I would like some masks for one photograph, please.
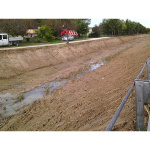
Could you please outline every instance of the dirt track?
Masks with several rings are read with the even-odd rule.
[[[138,35],[140,36],[123,37],[101,40],[103,41],[94,41],[77,45],[73,45],[55,48],[55,47],[51,49],[47,48],[8,52],[1,52],[0,59],[1,80],[0,81],[1,85],[0,89],[1,93],[11,92],[16,93],[27,91],[32,89],[32,87],[39,86],[43,83],[54,79],[57,77],[68,77],[73,73],[78,72],[79,69],[83,68],[92,61],[96,62],[100,59],[105,60],[107,57],[107,63],[94,71],[89,72],[84,76],[75,80],[70,81],[66,86],[57,89],[56,92],[51,95],[47,95],[42,99],[28,106],[18,114],[0,121],[0,130],[43,130],[80,131],[97,130],[95,131],[105,130],[134,80],[141,70],[145,62],[150,55],[150,47],[146,45],[150,42],[150,35]],[[135,130],[135,114],[134,91],[126,104],[122,112],[115,125],[114,130]],[[37,55],[41,60],[37,59]],[[145,78],[145,74],[141,77]]]

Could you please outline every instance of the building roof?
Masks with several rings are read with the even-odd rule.
[[[25,32],[28,34],[35,34],[36,33],[35,30],[37,29],[29,29]]]

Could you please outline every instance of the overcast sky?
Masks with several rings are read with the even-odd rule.
[[[0,19],[3,18],[5,19],[10,18],[17,18],[19,19],[24,18],[28,18],[32,19],[37,18],[44,18],[48,19],[55,18],[86,18],[92,19],[90,27],[95,25],[95,24],[99,25],[103,18],[117,18],[125,20],[128,19],[138,22],[145,26],[150,28],[150,17],[149,12],[150,0],[128,0],[121,2],[123,1],[117,0],[93,0],[88,2],[85,0],[77,0],[73,2],[73,4],[68,0],[58,0],[56,1],[42,0],[42,4],[37,2],[37,0],[26,0],[23,5],[20,2],[20,0],[12,0],[14,1],[9,1],[9,5],[7,5],[8,1],[2,1],[2,6],[7,6],[7,12],[5,7],[1,7],[1,10]],[[29,3],[31,7],[36,5],[36,7],[32,7],[32,10],[28,11],[27,10],[27,9],[29,7]]]
[[[132,21],[139,22],[140,23],[147,28],[150,28],[150,19],[136,19],[132,18],[134,19],[130,18],[128,18],[122,19],[121,17],[121,20],[124,20],[128,19]],[[88,26],[93,27],[95,25],[99,25],[102,21],[104,19],[91,19],[91,24]],[[120,18],[119,17],[119,19],[120,19]]]

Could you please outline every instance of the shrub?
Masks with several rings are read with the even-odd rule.
[[[48,42],[38,37],[34,37],[32,40],[33,43],[45,43]]]
[[[37,30],[37,37],[44,40],[45,41],[46,41],[50,42],[54,40],[54,37],[52,33],[51,28],[45,25],[41,27]]]
[[[91,33],[87,36],[92,37],[99,37],[101,35],[97,32],[92,32],[94,33]]]
[[[89,37],[99,37],[100,35],[100,30],[99,26],[95,25],[92,29],[92,33],[89,34]]]

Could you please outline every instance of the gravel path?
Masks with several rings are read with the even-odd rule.
[[[64,43],[50,44],[37,45],[29,46],[24,46],[16,47],[8,48],[4,48],[0,49],[1,50],[13,50],[20,49],[31,48],[42,47],[49,46],[62,45],[66,44],[66,42]],[[78,43],[82,42],[91,41],[98,40],[106,38],[111,38],[109,37],[102,37],[100,38],[93,38],[86,40],[77,41],[73,41],[69,42],[70,44],[73,43]]]

